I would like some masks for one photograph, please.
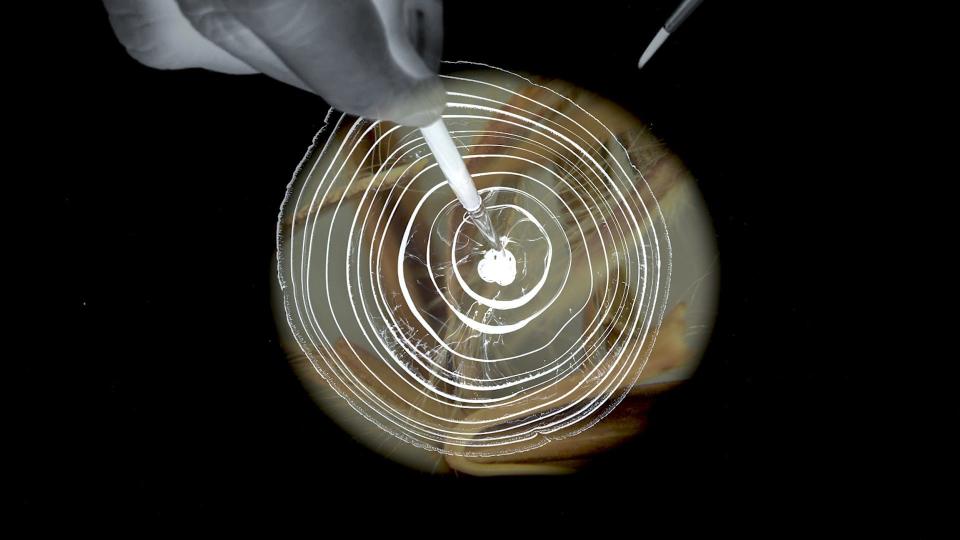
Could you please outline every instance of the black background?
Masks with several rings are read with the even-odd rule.
[[[642,118],[692,168],[712,215],[721,260],[719,317],[709,348],[694,379],[658,402],[646,434],[571,478],[436,477],[404,469],[353,441],[318,410],[290,371],[280,346],[270,301],[276,218],[286,185],[328,110],[317,97],[260,76],[230,76],[199,71],[155,71],[135,63],[116,42],[100,3],[68,3],[47,40],[58,49],[57,76],[70,90],[41,94],[58,105],[41,127],[61,134],[48,142],[48,164],[42,171],[54,179],[46,222],[54,224],[59,329],[46,337],[62,348],[70,368],[49,376],[44,353],[27,370],[43,380],[31,397],[54,408],[65,427],[55,444],[39,445],[28,461],[30,480],[19,494],[21,508],[42,514],[52,507],[90,507],[89,515],[159,518],[202,517],[248,509],[260,514],[319,516],[344,507],[394,510],[429,523],[441,519],[464,525],[489,519],[521,519],[534,509],[577,520],[616,508],[641,508],[654,499],[681,506],[692,498],[731,502],[745,492],[772,497],[813,487],[822,498],[863,491],[872,456],[861,440],[865,405],[858,389],[861,363],[835,334],[845,316],[830,285],[857,247],[845,231],[822,224],[841,209],[835,201],[850,169],[834,145],[853,100],[843,81],[855,74],[860,47],[828,40],[835,28],[800,7],[771,2],[750,6],[708,0],[666,43],[642,72],[635,68],[639,55],[677,2],[446,2],[445,56],[561,78],[609,97]],[[72,390],[62,405],[53,378]],[[30,425],[35,437],[47,429]]]

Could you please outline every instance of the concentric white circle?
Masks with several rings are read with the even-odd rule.
[[[321,150],[308,154],[289,188],[278,226],[279,275],[289,326],[305,354],[328,383],[361,414],[394,436],[422,447],[459,455],[486,456],[527,450],[582,431],[600,420],[622,399],[640,373],[661,322],[669,279],[670,244],[656,198],[610,130],[573,102],[550,93],[553,103],[538,101],[518,89],[539,87],[515,74],[517,88],[492,84],[481,75],[447,76],[448,102],[444,116],[509,253],[493,254],[457,202],[416,129],[341,116],[332,122]]]

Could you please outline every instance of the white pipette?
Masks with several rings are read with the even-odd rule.
[[[422,128],[421,132],[451,188],[474,224],[493,248],[499,251],[501,246],[479,194],[459,152],[456,147],[442,118]]]

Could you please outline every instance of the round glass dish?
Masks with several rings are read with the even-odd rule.
[[[612,103],[561,81],[534,80],[492,68],[444,75],[449,100],[443,116],[506,246],[506,253],[492,254],[453,196],[417,129],[332,113],[295,174],[279,217],[276,311],[295,370],[328,413],[361,441],[408,465],[436,471],[455,469],[474,474],[550,473],[571,470],[595,454],[640,432],[651,397],[690,376],[713,323],[716,282],[716,253],[707,215],[689,171],[635,118]]]

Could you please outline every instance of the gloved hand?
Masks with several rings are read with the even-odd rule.
[[[446,98],[437,74],[442,44],[442,0],[104,0],[114,32],[132,57],[145,65],[160,69],[201,68],[232,74],[260,73],[317,94],[335,108],[358,116],[388,120],[411,126],[425,126],[440,117]]]

